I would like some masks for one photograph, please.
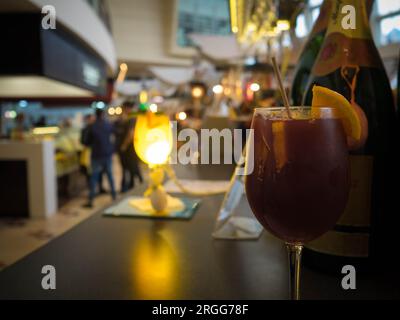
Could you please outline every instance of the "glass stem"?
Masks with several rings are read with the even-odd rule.
[[[291,244],[287,243],[286,245],[288,253],[289,265],[289,269],[290,281],[289,286],[290,296],[291,300],[300,300],[300,281],[301,261],[301,257],[303,245],[297,244]]]

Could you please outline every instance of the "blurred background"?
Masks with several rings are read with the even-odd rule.
[[[276,55],[283,75],[285,87],[289,93],[295,76],[296,66],[307,40],[320,14],[322,0],[130,0],[1,0],[0,5],[0,34],[2,45],[0,52],[0,169],[2,180],[0,187],[0,240],[0,269],[74,225],[108,202],[108,198],[102,194],[93,210],[80,209],[87,193],[86,177],[82,170],[85,165],[81,133],[97,109],[103,110],[111,122],[115,123],[122,117],[127,104],[133,105],[133,112],[146,111],[165,113],[178,122],[179,128],[249,128],[253,107],[283,105],[269,60]],[[400,46],[400,2],[388,0],[376,0],[371,9],[370,23],[374,39],[383,61],[394,93],[398,85],[398,66]],[[47,4],[55,8],[55,29],[42,27],[48,14]],[[122,178],[118,161],[114,159],[114,169],[117,191]],[[14,241],[20,244],[18,249],[4,245]],[[48,218],[40,223],[30,218]]]

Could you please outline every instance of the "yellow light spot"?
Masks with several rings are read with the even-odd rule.
[[[169,143],[166,141],[159,141],[148,145],[145,155],[145,156],[148,162],[155,165],[159,164],[163,164],[167,162],[170,151]]]
[[[192,91],[192,96],[195,98],[201,98],[203,95],[203,89],[200,87],[193,87],[191,93]]]
[[[143,104],[147,102],[148,100],[148,92],[146,90],[142,90],[141,92],[140,90],[139,99],[140,103]]]
[[[134,146],[137,153],[141,160],[150,165],[157,165],[166,163],[172,150],[172,130],[170,124],[169,117],[165,115],[161,115],[149,112],[147,114],[139,115],[136,122],[134,136]]]
[[[119,115],[122,114],[122,108],[120,107],[116,107],[115,110],[115,114]]]
[[[128,67],[126,63],[122,63],[120,66],[120,70],[123,71],[127,71]]]
[[[281,31],[285,31],[290,30],[290,21],[286,20],[278,20],[277,23],[277,30]]]
[[[230,96],[232,92],[231,88],[227,87],[224,88],[224,93],[226,96]]]
[[[164,237],[157,235],[149,237],[147,234],[142,234],[136,242],[133,259],[133,267],[132,271],[133,287],[135,291],[135,296],[139,295],[142,299],[173,299],[178,297],[179,291],[178,266],[177,257],[171,246]]]
[[[239,31],[238,24],[238,4],[236,0],[230,0],[229,3],[230,11],[231,29],[233,33],[237,33]]]

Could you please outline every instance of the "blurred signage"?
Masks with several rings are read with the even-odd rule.
[[[82,69],[83,67],[83,78],[84,82],[91,86],[98,87],[100,84],[100,80],[101,76],[100,72],[98,68],[86,62],[83,62]]]

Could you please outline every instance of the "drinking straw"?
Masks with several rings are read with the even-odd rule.
[[[279,84],[280,90],[283,100],[289,119],[292,119],[289,101],[286,92],[284,88],[282,79],[281,74],[278,67],[275,57],[272,57],[272,63],[274,70],[276,76]]]

